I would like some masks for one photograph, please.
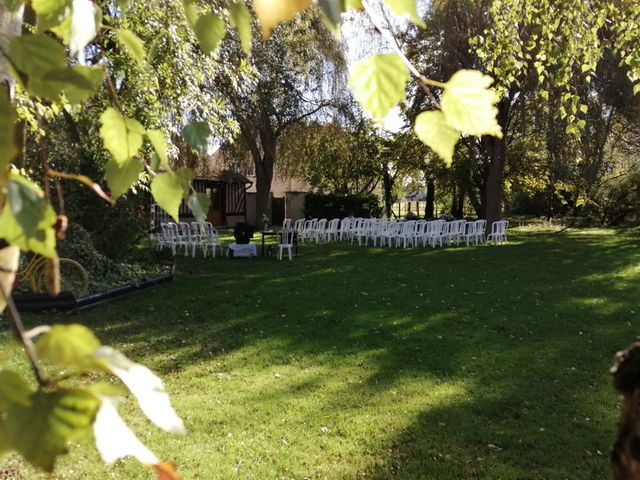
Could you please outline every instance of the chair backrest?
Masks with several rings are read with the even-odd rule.
[[[509,222],[505,220],[499,220],[501,221],[496,221],[492,223],[492,234],[498,235],[503,234],[505,233],[508,227]]]
[[[404,236],[408,236],[413,235],[416,225],[416,221],[414,220],[409,220],[400,223],[400,233]]]
[[[301,232],[303,228],[305,221],[305,219],[303,218],[301,219],[297,219],[294,223],[293,229],[297,232]]]
[[[284,219],[282,227],[284,231],[285,228],[286,229],[290,229],[292,224],[292,219],[288,218],[290,219]]]
[[[334,219],[333,219],[328,223],[327,230],[331,232],[337,232],[340,223],[340,219],[336,219],[338,218]]]
[[[476,234],[478,228],[478,224],[475,222],[467,222],[465,226],[465,235],[470,236],[472,236]]]
[[[285,245],[292,245],[294,241],[294,237],[296,233],[297,232],[293,229],[289,228],[290,229],[283,229],[280,233],[280,244]]]
[[[172,241],[174,241],[178,239],[178,226],[176,223],[170,222],[171,223],[162,224],[161,226],[163,230],[163,234],[164,232],[166,234],[166,238]]]
[[[325,218],[318,220],[315,226],[315,229],[319,231],[324,231],[326,228],[327,223],[327,219]]]
[[[180,222],[178,225],[178,235],[181,240],[186,242],[190,242],[192,240],[191,227],[189,223],[187,222]]]
[[[476,232],[481,233],[479,232],[484,232],[484,231],[486,228],[486,220],[482,219],[480,219],[473,222],[476,224],[476,228],[477,228]]]

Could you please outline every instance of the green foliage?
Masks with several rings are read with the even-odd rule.
[[[105,148],[109,151],[118,165],[122,165],[137,155],[141,148],[143,143],[143,137],[146,133],[144,128],[137,120],[123,117],[115,108],[107,108],[100,118],[101,126],[100,131],[100,135],[103,140]]]
[[[551,91],[561,91],[561,101],[556,111],[559,117],[563,108],[570,124],[570,132],[577,135],[584,126],[577,123],[580,119],[578,112],[579,95],[576,78],[582,77],[586,82],[591,82],[596,66],[604,51],[611,50],[621,57],[620,63],[628,68],[629,79],[633,82],[640,80],[640,64],[636,47],[640,39],[640,6],[635,2],[598,2],[594,1],[574,2],[567,8],[560,8],[552,1],[529,2],[520,0],[495,0],[490,8],[491,25],[499,25],[499,28],[488,27],[483,34],[471,40],[490,71],[498,79],[500,92],[504,93],[511,85],[520,86],[534,78],[537,84],[537,94],[542,98],[548,98]]]
[[[35,252],[51,258],[56,257],[55,246],[56,242],[53,227],[56,220],[55,213],[39,187],[17,173],[12,173],[6,187],[6,200],[0,218],[0,238],[4,238],[11,244],[18,245],[22,250]]]
[[[202,222],[206,221],[207,213],[209,211],[211,200],[206,194],[197,192],[189,195],[187,199],[187,204],[192,212],[197,221]]]
[[[460,132],[450,126],[447,122],[444,113],[437,111],[429,111],[420,113],[416,118],[414,128],[419,139],[434,150],[449,166],[452,163],[455,146],[460,136]]]
[[[415,23],[420,26],[424,27],[425,23],[418,13],[416,6],[416,0],[384,0],[386,4],[393,13],[400,16],[406,15]]]
[[[131,31],[120,28],[116,33],[117,38],[125,47],[130,56],[135,60],[140,67],[144,67],[146,62],[146,56],[144,44],[140,38]]]
[[[130,159],[122,163],[112,158],[107,163],[105,167],[105,177],[110,188],[113,198],[117,199],[126,193],[138,181],[144,167],[138,159]]]
[[[496,118],[498,111],[495,105],[499,100],[497,94],[488,88],[493,83],[493,79],[475,70],[460,70],[453,75],[445,85],[441,101],[442,111],[448,125],[466,135],[478,136],[491,135],[501,138],[502,134],[501,128],[498,124]]]
[[[14,158],[18,151],[17,147],[14,143],[14,132],[16,120],[17,117],[14,110],[11,107],[5,95],[0,95],[0,171],[6,171],[9,165],[9,162]]]
[[[305,197],[305,218],[342,218],[350,216],[358,217],[375,218],[380,216],[382,210],[379,205],[377,196],[372,194],[328,194],[308,193]]]
[[[194,27],[194,31],[198,39],[200,46],[205,54],[215,53],[218,48],[220,43],[226,32],[226,24],[219,16],[212,14],[199,17]]]
[[[61,369],[67,368],[89,370],[96,367],[97,362],[91,360],[96,349],[100,347],[100,343],[91,330],[81,325],[75,324],[69,325],[55,325],[36,343],[36,351],[41,359],[48,361]]]
[[[52,392],[38,391],[31,395],[27,406],[15,403],[4,412],[6,416],[3,422],[6,430],[6,442],[32,464],[52,473],[57,456],[67,453],[69,443],[90,435],[92,424],[95,418],[100,401],[93,395],[84,390],[62,388]]]
[[[186,143],[193,149],[201,153],[205,153],[208,146],[208,140],[212,132],[208,124],[204,122],[193,122],[183,127],[182,134]]]
[[[249,54],[251,50],[252,40],[252,29],[253,17],[243,1],[239,1],[232,4],[229,9],[230,20],[233,27],[237,30],[241,43],[242,48],[245,53]]]
[[[20,375],[14,372],[7,370],[0,370],[0,411],[4,412],[13,405],[16,404],[26,407],[30,405],[30,397],[32,392],[29,387]],[[1,447],[0,452],[3,450]]]
[[[158,202],[158,205],[170,215],[177,223],[179,220],[179,208],[183,197],[185,193],[182,180],[175,172],[165,172],[155,176],[151,183],[151,192]]]
[[[408,69],[397,54],[385,54],[383,55],[374,55],[359,62],[352,67],[349,82],[355,97],[367,112],[371,113],[378,122],[382,121],[392,107],[404,100],[406,93],[406,86],[410,76]]]

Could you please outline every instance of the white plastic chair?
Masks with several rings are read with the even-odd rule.
[[[509,222],[505,220],[501,220],[492,223],[491,229],[491,233],[487,237],[487,241],[490,242],[492,241],[495,245],[507,242],[507,230]]]
[[[330,242],[333,241],[337,241],[339,238],[339,231],[340,219],[335,218],[328,222],[326,230],[324,236],[326,241]]]
[[[350,239],[351,234],[353,233],[351,229],[355,221],[354,217],[346,217],[340,220],[339,229],[339,240],[341,241]]]
[[[403,222],[399,222],[399,230],[395,238],[395,244],[397,248],[402,244],[402,248],[407,248],[407,244],[408,245],[415,247],[414,239],[416,224],[416,220],[407,220]]]
[[[479,219],[474,222],[476,225],[476,239],[475,243],[477,244],[486,242],[485,232],[486,228],[486,220],[482,219]]]
[[[323,218],[318,220],[312,233],[315,243],[319,243],[326,240],[327,236],[326,228],[327,226],[327,219]]]
[[[294,236],[296,232],[292,229],[288,229],[280,231],[280,241],[278,245],[278,252],[277,256],[278,260],[282,260],[283,256],[283,251],[287,248],[289,260],[292,260],[292,250],[294,242]]]

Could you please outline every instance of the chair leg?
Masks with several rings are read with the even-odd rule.
[[[288,252],[289,260],[292,261],[292,247],[290,246],[288,246]]]

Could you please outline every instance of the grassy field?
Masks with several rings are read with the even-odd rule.
[[[152,430],[129,400],[124,409],[142,438],[163,458],[175,461],[185,479],[519,479],[603,479],[608,477],[608,453],[614,437],[619,401],[611,387],[609,369],[615,352],[638,339],[640,319],[640,241],[638,231],[589,230],[543,231],[515,229],[507,246],[439,249],[393,250],[341,245],[304,246],[294,262],[274,260],[179,259],[175,281],[122,301],[78,314],[25,317],[29,327],[43,321],[85,323],[95,330],[104,343],[112,345],[161,374],[190,433],[183,438]],[[151,479],[152,474],[132,460],[102,467],[93,447],[79,447],[59,463],[55,479]],[[2,461],[16,478],[40,478],[13,456]],[[16,351],[7,347],[9,335],[5,321],[0,326],[3,363],[16,357]]]

